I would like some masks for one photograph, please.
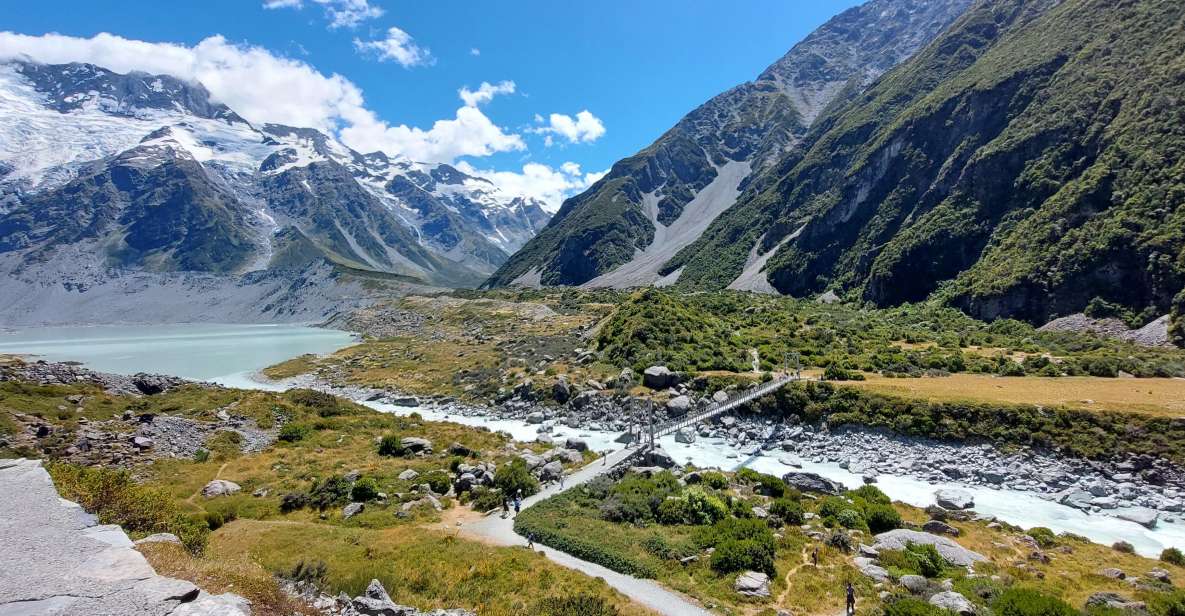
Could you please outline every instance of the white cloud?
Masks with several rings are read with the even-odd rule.
[[[403,125],[391,126],[366,107],[361,90],[346,78],[335,74],[326,76],[301,60],[279,57],[260,47],[233,44],[220,36],[212,36],[191,47],[169,43],[154,43],[128,39],[104,33],[88,39],[54,34],[31,36],[0,31],[0,59],[25,58],[44,63],[88,62],[122,73],[136,70],[152,73],[163,73],[204,84],[216,101],[224,103],[252,123],[270,122],[317,129],[338,134],[345,144],[362,152],[381,150],[393,156],[403,155],[424,162],[451,162],[460,156],[481,156],[526,148],[522,138],[497,126],[475,106],[461,106],[452,119],[438,120],[429,130]]]
[[[353,42],[356,49],[361,53],[374,53],[380,61],[392,60],[407,68],[433,64],[435,61],[429,49],[418,46],[409,34],[397,27],[389,27],[385,39],[370,41],[365,41],[355,38]]]
[[[523,165],[521,172],[484,170],[479,170],[465,160],[456,165],[458,169],[468,174],[488,179],[501,189],[511,194],[538,199],[545,204],[544,209],[553,213],[558,210],[564,199],[586,189],[606,174],[608,171],[583,173],[579,164],[572,162],[565,162],[557,169],[541,163],[530,162]]]
[[[471,91],[466,87],[462,87],[458,92],[459,96],[464,102],[466,106],[472,107],[476,107],[493,99],[496,95],[505,94],[513,94],[516,89],[516,84],[512,81],[503,81],[496,84],[491,84],[487,82],[482,82],[477,91]]]
[[[553,136],[561,136],[570,143],[591,143],[604,135],[606,130],[602,121],[586,109],[577,113],[575,118],[565,114],[551,113],[545,125],[530,130],[532,132],[545,135],[545,145],[550,146],[554,143]],[[544,120],[540,115],[536,114],[535,119],[537,123],[543,124]]]
[[[475,47],[470,49],[470,55],[475,56],[480,56],[482,51],[478,48]]]
[[[331,29],[344,27],[353,28],[368,20],[378,18],[384,14],[384,10],[380,7],[371,5],[368,0],[309,0],[324,8],[325,15]],[[265,9],[298,9],[303,8],[303,0],[264,0],[263,5]]]

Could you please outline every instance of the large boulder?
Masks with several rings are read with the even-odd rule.
[[[958,592],[950,591],[946,591],[935,594],[929,599],[929,603],[940,608],[948,610],[957,614],[970,616],[975,614],[975,607],[967,598]]]
[[[889,581],[891,577],[888,571],[884,568],[877,564],[876,560],[869,557],[859,556],[852,559],[853,563],[862,574],[870,578],[875,582],[881,583]]]
[[[202,491],[203,496],[207,498],[212,498],[232,495],[241,491],[241,486],[233,482],[220,479],[215,479],[206,484]]]
[[[737,576],[734,586],[735,591],[740,594],[752,597],[770,597],[770,581],[768,575],[762,572],[750,571],[746,571]]]
[[[428,453],[432,451],[432,443],[427,439],[419,437],[403,437],[401,442],[405,449],[414,453],[423,452]]]
[[[955,537],[959,536],[960,532],[958,529],[943,521],[935,519],[931,519],[924,523],[922,527],[923,531],[930,533]]]
[[[924,576],[918,575],[909,574],[903,575],[899,578],[899,583],[913,594],[918,595],[925,593],[929,586],[928,580]]]
[[[659,446],[645,454],[644,461],[646,465],[668,469],[675,467],[676,463],[673,457]]]
[[[342,513],[343,519],[349,519],[362,512],[365,508],[364,503],[358,502],[353,502],[348,504],[343,508]]]
[[[588,451],[589,447],[588,443],[583,439],[575,437],[568,437],[566,440],[566,447],[569,449],[581,452]]]
[[[713,394],[712,398],[713,402],[719,404],[723,403],[727,401],[729,396],[726,392],[722,390],[718,390]]]
[[[1136,523],[1147,528],[1151,529],[1156,527],[1159,519],[1159,513],[1155,510],[1143,507],[1136,507],[1123,510],[1115,514],[1120,519]]]
[[[1098,592],[1089,596],[1086,602],[1087,607],[1103,608],[1128,612],[1141,612],[1146,608],[1146,604],[1142,602],[1133,600],[1113,592]]]
[[[785,474],[782,478],[785,483],[801,492],[813,492],[834,495],[841,494],[845,489],[843,485],[814,473],[806,472],[793,471]]]
[[[694,443],[696,440],[696,433],[692,427],[683,427],[676,431],[675,436],[675,441],[679,443],[690,444]]]
[[[561,404],[567,403],[571,396],[571,389],[566,377],[567,376],[561,375],[553,385],[552,390],[552,396],[555,401]]]
[[[650,366],[643,371],[643,384],[647,387],[657,390],[665,389],[675,384],[676,380],[676,375],[665,366]]]
[[[558,480],[563,474],[563,465],[558,461],[552,461],[543,466],[540,473],[540,478],[544,480]]]
[[[945,509],[954,510],[959,510],[970,509],[974,507],[974,500],[972,495],[968,491],[957,489],[940,489],[935,492],[937,505]]]
[[[669,400],[666,405],[667,410],[670,415],[674,417],[677,417],[685,415],[691,407],[691,400],[689,396],[685,395],[679,395]]]
[[[414,480],[419,477],[419,473],[413,469],[407,469],[398,474],[398,479],[405,481],[409,481]]]
[[[905,529],[895,529],[875,536],[875,541],[872,547],[879,551],[884,550],[904,550],[909,544],[926,545],[933,545],[942,557],[953,565],[963,567],[971,567],[974,563],[988,560],[983,555],[965,548],[950,538],[920,531]]]

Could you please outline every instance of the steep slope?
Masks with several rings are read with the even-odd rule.
[[[798,144],[816,118],[842,92],[858,92],[883,72],[909,56],[940,32],[964,10],[971,0],[875,0],[840,14],[809,36],[754,80],[721,94],[696,109],[646,149],[615,164],[608,175],[584,193],[567,200],[546,228],[493,275],[486,285],[533,284],[590,284],[594,286],[633,286],[658,282],[661,266],[680,249],[696,240],[706,225],[733,205],[738,194],[760,173]]]
[[[539,202],[504,193],[485,180],[464,174],[452,167],[392,159],[382,153],[360,154],[315,129],[274,125],[252,126],[224,105],[212,101],[204,87],[164,75],[120,74],[87,64],[45,65],[13,60],[0,66],[0,257],[7,272],[35,282],[41,267],[48,278],[92,262],[113,270],[134,269],[157,272],[197,272],[239,275],[268,268],[310,268],[325,261],[352,269],[394,275],[446,286],[475,286],[539,229],[548,217]]]
[[[777,291],[802,296],[828,290],[879,304],[894,304],[936,297],[981,318],[1015,317],[1037,322],[1082,310],[1094,297],[1109,301],[1148,318],[1168,312],[1173,298],[1185,285],[1185,168],[1185,111],[1179,103],[1185,91],[1185,5],[1172,0],[1069,0],[1055,1],[989,0],[977,5],[922,53],[884,77],[861,96],[830,110],[813,128],[803,149],[781,161],[762,191],[750,194],[665,267],[681,269],[680,285],[721,288],[745,276],[755,254],[767,260],[763,274]]]

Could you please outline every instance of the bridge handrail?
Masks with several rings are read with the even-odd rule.
[[[716,403],[697,413],[665,422],[655,427],[655,436],[665,436],[683,427],[703,421],[777,389],[792,381],[802,380],[801,376],[787,375],[765,383],[760,384],[742,392],[735,392],[724,401]]]

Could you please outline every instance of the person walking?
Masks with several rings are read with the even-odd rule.
[[[564,475],[562,472],[559,477],[559,486],[560,490],[564,490]]]
[[[515,516],[519,515],[521,508],[521,499],[516,496],[514,503],[514,508]]]
[[[535,534],[536,533],[532,532],[528,534],[528,546],[527,544],[528,549],[534,549],[534,544]]]
[[[509,501],[504,495],[502,498],[502,516],[503,520],[509,516]]]
[[[813,548],[811,557],[812,559],[812,565],[817,568],[818,566],[819,548],[817,545]]]
[[[847,612],[848,616],[854,616],[856,600],[854,588],[850,580],[846,585],[846,598]]]

